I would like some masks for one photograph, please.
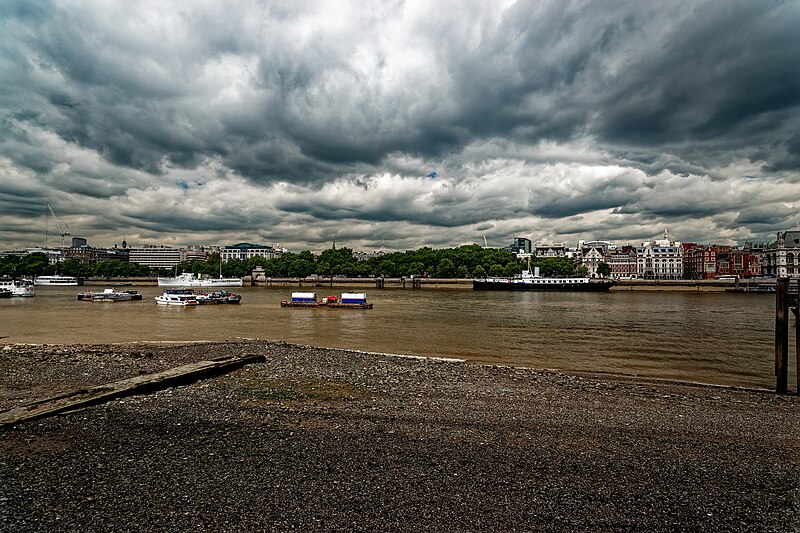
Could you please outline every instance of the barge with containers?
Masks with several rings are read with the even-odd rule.
[[[336,308],[365,309],[373,309],[373,304],[367,302],[366,293],[342,293],[341,298],[334,296],[328,296],[318,299],[316,293],[312,292],[293,292],[291,296],[291,300],[281,302],[281,307],[314,308]]]

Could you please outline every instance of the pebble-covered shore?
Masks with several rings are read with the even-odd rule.
[[[130,397],[71,413],[0,429],[0,531],[547,531],[614,530],[797,531],[800,526],[800,397],[754,391],[603,376],[578,375],[351,352],[254,341],[209,344],[81,346],[6,345],[0,348],[0,410],[69,391],[220,356],[249,353],[265,354],[268,360],[226,375],[141,396]]]

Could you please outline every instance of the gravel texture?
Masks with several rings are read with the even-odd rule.
[[[352,352],[256,341],[207,344],[83,346],[8,345],[0,348],[0,410],[67,391],[225,355],[263,352],[268,362],[251,365],[227,375],[0,430],[0,531],[523,531],[633,530],[638,531],[797,531],[800,526],[800,398],[764,392],[606,376],[579,375]]]

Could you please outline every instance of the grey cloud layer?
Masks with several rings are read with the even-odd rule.
[[[204,2],[176,4],[153,2],[85,3],[8,1],[0,5],[0,128],[0,155],[10,177],[0,184],[0,207],[7,216],[26,216],[18,206],[56,196],[65,211],[79,213],[81,200],[124,202],[133,210],[122,224],[152,235],[174,232],[227,236],[239,224],[263,220],[279,235],[297,229],[296,217],[305,215],[308,243],[329,232],[327,221],[347,220],[365,243],[370,230],[393,235],[384,224],[426,225],[425,242],[445,240],[456,227],[467,241],[475,227],[494,226],[494,230],[569,235],[589,221],[601,232],[615,233],[627,223],[634,239],[654,224],[716,220],[697,234],[728,230],[731,240],[770,233],[792,218],[779,214],[800,204],[796,185],[800,168],[800,7],[794,2],[545,2],[429,4],[421,3],[332,3]],[[162,214],[137,203],[139,189],[178,201],[183,193],[174,186],[186,173],[202,175],[204,183],[237,183],[231,176],[240,176],[254,187],[253,194],[276,195],[275,185],[291,183],[305,193],[266,200],[248,215],[234,214],[237,206],[220,204],[213,213]],[[334,183],[344,184],[388,174],[425,192],[415,180],[435,168],[445,175],[444,188],[417,196],[405,187],[356,187],[337,205],[326,205],[317,192]],[[743,183],[747,174],[783,191],[783,198],[762,197],[758,188]],[[552,171],[552,164],[563,164],[566,176]]]

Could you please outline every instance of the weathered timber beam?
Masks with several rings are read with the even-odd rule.
[[[35,420],[103,403],[123,397],[148,393],[193,382],[233,371],[248,364],[267,361],[264,355],[247,354],[242,356],[224,357],[192,363],[160,372],[131,378],[93,387],[81,389],[13,408],[0,413],[0,427],[13,425],[23,422]]]

